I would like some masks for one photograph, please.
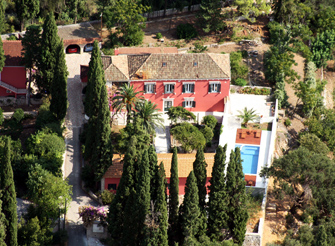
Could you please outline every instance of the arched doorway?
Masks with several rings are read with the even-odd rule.
[[[66,54],[70,54],[75,53],[79,54],[80,53],[80,49],[79,45],[69,45],[66,49]]]

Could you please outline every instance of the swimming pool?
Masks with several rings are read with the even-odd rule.
[[[243,170],[244,174],[257,174],[257,168],[259,156],[259,148],[258,146],[240,145],[235,145],[235,147],[239,147],[241,150],[241,155]]]

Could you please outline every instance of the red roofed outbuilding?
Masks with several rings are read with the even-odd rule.
[[[22,62],[22,58],[23,58],[21,53],[23,48],[20,40],[11,41],[7,40],[3,40],[3,47],[5,55],[6,60],[5,61],[5,65],[0,75],[0,97],[14,97],[16,98],[21,97],[25,97],[27,92],[26,85],[27,80],[26,75],[26,69]]]

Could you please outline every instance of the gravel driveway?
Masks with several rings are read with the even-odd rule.
[[[65,164],[64,171],[65,176],[68,180],[69,184],[73,186],[73,191],[72,200],[67,215],[68,224],[67,229],[69,237],[68,244],[70,246],[84,246],[89,245],[86,238],[85,229],[82,223],[81,219],[79,219],[78,210],[79,206],[88,205],[98,206],[99,204],[92,200],[81,188],[81,181],[80,176],[82,160],[80,152],[79,133],[80,128],[83,123],[84,114],[83,113],[83,107],[81,95],[82,87],[80,80],[80,65],[88,65],[90,58],[90,53],[85,53],[83,54],[74,54],[66,55],[66,61],[69,73],[68,80],[68,96],[69,106],[65,122],[66,128],[66,134],[65,138],[66,144]]]

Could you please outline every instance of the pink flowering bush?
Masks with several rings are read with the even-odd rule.
[[[80,207],[79,208],[79,215],[82,219],[85,226],[91,225],[94,221],[99,221],[104,224],[106,223],[107,214],[107,210],[103,207],[99,207],[87,206],[82,206]]]

